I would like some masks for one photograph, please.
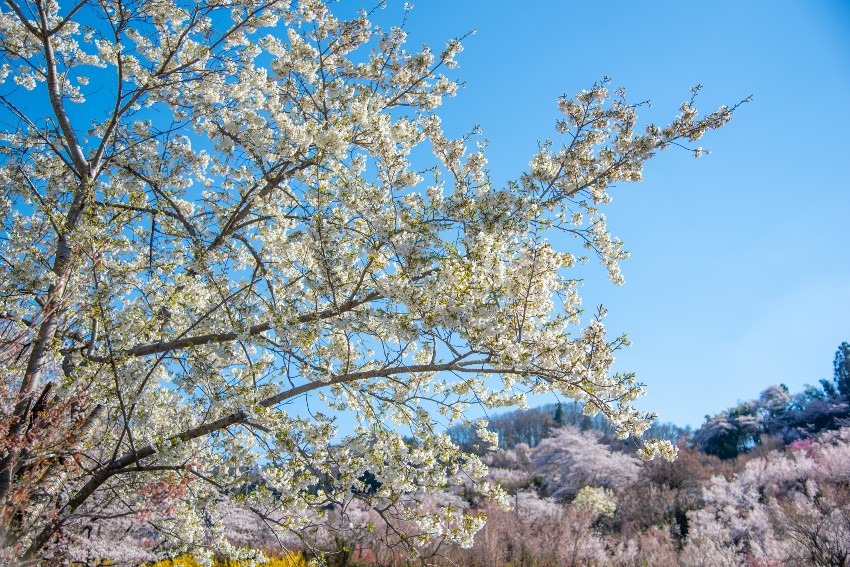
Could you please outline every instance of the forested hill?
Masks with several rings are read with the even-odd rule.
[[[706,416],[706,422],[693,434],[692,444],[704,452],[724,458],[731,458],[765,443],[789,445],[795,441],[814,437],[822,432],[834,430],[850,425],[850,344],[843,342],[839,346],[834,359],[834,374],[832,380],[820,379],[818,386],[807,385],[802,392],[792,394],[785,385],[771,386],[766,389],[755,399],[746,401],[712,416]]]
[[[796,440],[814,437],[823,432],[850,425],[850,344],[843,342],[838,348],[834,361],[834,374],[832,380],[821,379],[817,386],[807,385],[802,392],[791,393],[784,384],[768,386],[756,399],[741,402],[714,415],[706,415],[705,423],[695,431],[669,423],[655,423],[644,436],[670,440],[675,444],[686,444],[706,453],[726,459],[734,457],[763,444],[774,446],[790,444]],[[517,410],[492,417],[489,421],[488,429],[498,434],[500,449],[512,449],[521,443],[533,448],[552,434],[553,430],[566,425],[600,433],[603,441],[610,444],[617,444],[615,430],[601,414],[590,416],[584,414],[582,403],[574,402],[550,404],[526,410]],[[473,426],[456,426],[448,430],[452,440],[468,450],[483,453],[486,449],[477,436]]]
[[[489,420],[488,429],[498,434],[499,449],[512,449],[519,444],[525,444],[533,448],[552,434],[553,430],[563,426],[574,426],[581,430],[598,432],[606,442],[614,443],[616,439],[616,431],[601,413],[590,417],[583,413],[583,407],[581,403],[573,401],[566,403],[549,404],[525,410],[517,410],[494,416]],[[476,434],[474,426],[457,425],[447,430],[452,440],[466,450],[482,454],[487,451],[487,446],[483,444]],[[688,427],[683,428],[671,423],[655,423],[644,436],[670,440],[675,444],[691,437],[693,431]]]

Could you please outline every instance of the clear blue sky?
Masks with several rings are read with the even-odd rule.
[[[469,84],[443,108],[444,124],[458,132],[479,123],[490,142],[489,162],[497,182],[516,177],[526,166],[539,138],[554,135],[555,101],[563,93],[574,94],[607,74],[635,100],[651,99],[654,106],[643,114],[657,123],[672,118],[693,84],[704,84],[699,107],[704,111],[754,95],[729,126],[699,142],[713,153],[696,161],[683,152],[665,151],[648,166],[643,183],[617,186],[607,213],[611,230],[625,241],[633,257],[622,265],[627,285],[618,288],[606,283],[599,268],[583,289],[587,308],[602,302],[611,310],[607,323],[613,333],[627,332],[634,345],[618,357],[617,369],[635,371],[650,390],[640,407],[658,412],[661,420],[698,426],[706,415],[753,397],[770,384],[785,383],[793,392],[832,375],[832,358],[839,342],[850,339],[850,153],[846,139],[850,129],[850,2],[833,1],[597,2],[554,1],[418,0],[408,22],[411,42],[441,48],[445,39],[478,29],[465,43],[458,73]],[[402,9],[392,3],[380,17],[390,22]]]

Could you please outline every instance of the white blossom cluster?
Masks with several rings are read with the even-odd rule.
[[[616,497],[611,489],[588,485],[580,489],[571,503],[571,506],[579,511],[585,512],[589,514],[594,518],[605,517],[609,517],[613,515],[616,509],[617,503]]]
[[[323,1],[223,0],[153,2],[10,0],[0,10],[3,128],[0,134],[0,238],[3,376],[10,398],[0,468],[14,482],[0,485],[3,548],[36,558],[62,533],[82,529],[103,507],[144,515],[149,494],[166,503],[158,532],[177,548],[229,545],[214,535],[213,503],[225,498],[243,503],[281,534],[304,530],[354,498],[381,512],[383,522],[419,526],[409,540],[415,545],[437,537],[467,544],[484,519],[476,511],[424,505],[418,495],[466,477],[484,495],[503,496],[484,481],[486,466],[451,443],[443,427],[462,419],[470,403],[496,407],[522,403],[528,393],[557,392],[607,416],[623,438],[643,434],[652,417],[632,407],[644,390],[632,375],[611,375],[614,355],[626,339],[607,339],[601,315],[583,320],[578,271],[589,255],[599,259],[615,283],[623,283],[618,264],[628,255],[601,213],[611,184],[641,179],[643,163],[659,150],[692,141],[729,121],[733,109],[724,108],[699,119],[691,99],[671,125],[637,130],[636,107],[602,83],[560,103],[559,140],[542,142],[526,173],[502,188],[490,183],[484,143],[475,131],[457,140],[444,134],[437,109],[459,86],[451,75],[462,42],[451,39],[443,50],[407,50],[404,28],[380,28],[366,14],[338,20]],[[68,433],[58,447],[41,442],[37,399],[47,386],[71,407],[52,427]],[[336,412],[351,412],[360,424],[347,436],[336,431]],[[672,445],[650,441],[643,455],[673,457]]]
[[[747,462],[743,469],[732,477],[714,476],[703,492],[705,507],[688,512],[690,531],[682,555],[683,565],[738,564],[744,560],[766,564],[842,564],[850,554],[850,504],[845,490],[850,476],[847,464],[850,460],[850,430],[844,429],[822,434],[819,439],[808,439],[791,444],[786,452],[775,451]]]

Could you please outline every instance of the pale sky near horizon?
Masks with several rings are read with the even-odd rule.
[[[832,360],[839,342],[850,339],[850,189],[846,136],[850,129],[850,2],[828,1],[677,2],[571,1],[419,0],[407,21],[412,46],[425,42],[438,50],[446,40],[476,28],[476,34],[466,39],[456,75],[468,83],[442,110],[444,126],[458,133],[479,123],[490,143],[488,159],[496,183],[516,177],[526,167],[539,139],[553,136],[557,96],[576,93],[606,75],[627,89],[632,100],[652,99],[653,106],[642,114],[659,123],[672,118],[693,84],[705,85],[696,105],[705,113],[753,94],[753,102],[742,107],[730,125],[698,142],[713,153],[696,161],[683,151],[665,151],[648,165],[643,182],[613,188],[614,203],[606,209],[610,230],[624,240],[633,257],[622,265],[627,284],[620,288],[607,283],[600,267],[582,289],[587,309],[603,302],[611,313],[605,322],[613,335],[626,332],[634,345],[619,355],[616,369],[636,372],[649,391],[639,407],[659,413],[659,420],[699,426],[705,416],[755,396],[769,385],[785,383],[793,393],[832,375]],[[402,6],[392,3],[380,18],[392,22]]]

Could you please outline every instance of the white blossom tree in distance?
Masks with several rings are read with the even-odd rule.
[[[644,162],[660,149],[687,145],[731,119],[734,106],[698,117],[692,96],[669,125],[636,128],[636,108],[620,90],[609,93],[606,80],[558,104],[557,139],[544,141],[518,180],[496,187],[488,174],[483,141],[475,131],[456,140],[444,134],[438,112],[443,97],[454,95],[459,84],[451,76],[462,42],[452,39],[443,50],[406,50],[404,29],[376,27],[373,12],[338,19],[321,0],[70,0],[5,0],[0,11],[0,264],[0,408],[0,538],[5,556],[35,563],[61,550],[63,537],[111,517],[141,516],[158,538],[182,549],[229,546],[215,531],[216,506],[227,499],[253,511],[273,532],[296,534],[356,498],[383,517],[387,532],[414,547],[441,538],[467,545],[484,518],[448,505],[424,507],[422,495],[463,478],[498,499],[479,460],[458,450],[444,433],[445,425],[461,421],[471,402],[491,408],[521,403],[527,393],[557,392],[607,416],[622,437],[641,435],[652,418],[631,406],[643,390],[632,375],[611,375],[613,354],[626,339],[607,339],[600,313],[581,318],[577,268],[589,259],[603,263],[615,284],[622,281],[617,263],[628,255],[610,234],[602,211],[613,183],[640,180]],[[670,444],[646,440],[640,450],[644,458],[675,455]],[[338,435],[334,415],[345,410],[358,419],[353,432]]]

